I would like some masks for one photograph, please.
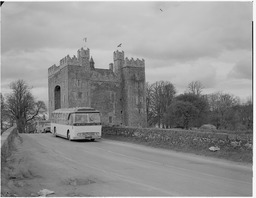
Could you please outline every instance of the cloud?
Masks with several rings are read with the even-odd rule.
[[[231,3],[227,4],[213,3],[191,3],[181,3],[182,6],[178,6],[169,13],[151,18],[150,22],[142,31],[138,39],[138,44],[133,46],[133,50],[139,55],[159,59],[174,59],[180,62],[194,60],[205,57],[217,57],[221,55],[221,53],[227,50],[233,50],[244,49],[251,50],[251,30],[252,10],[248,8],[249,3],[247,4]]]
[[[10,83],[19,79],[23,79],[29,84],[34,87],[46,87],[48,82],[48,68],[54,64],[58,65],[60,59],[67,55],[67,52],[72,51],[77,52],[73,49],[50,49],[46,48],[35,51],[31,51],[13,50],[9,51],[2,55],[1,76],[1,80],[2,82],[1,87],[7,88]]]
[[[108,68],[108,64],[113,61],[113,53],[119,43],[123,43],[122,48],[126,56],[145,60],[146,66],[146,80],[152,82],[163,80],[168,80],[176,85],[178,89],[183,89],[193,80],[200,80],[207,89],[218,89],[220,83],[234,79],[249,79],[250,72],[247,54],[251,52],[251,40],[252,2],[164,2],[6,2],[1,11],[2,43],[2,87],[6,89],[9,82],[21,78],[30,83],[38,90],[36,94],[43,92],[47,96],[47,90],[42,88],[47,86],[47,69],[54,64],[58,64],[60,59],[68,54],[72,56],[76,54],[77,49],[83,46],[89,47],[97,68]],[[87,37],[87,43],[83,42],[83,37]],[[229,85],[230,89],[236,88]],[[159,8],[163,9],[162,13]]]
[[[248,58],[242,60],[238,62],[237,62],[233,68],[227,76],[228,78],[232,78],[243,79],[252,80],[252,59]]]
[[[209,64],[205,64],[205,62],[203,61],[198,61],[193,64],[176,64],[170,67],[171,66],[161,67],[152,67],[148,69],[146,69],[146,77],[148,82],[153,83],[160,80],[158,76],[161,76],[161,80],[168,81],[172,83],[177,89],[178,90],[185,90],[190,82],[195,81],[200,81],[204,87],[205,88],[211,88],[215,87],[218,79],[217,76],[216,68],[213,66]]]
[[[252,85],[251,81],[250,81],[243,79],[230,79],[228,80],[219,82],[216,88],[220,91],[227,93],[232,94],[241,98],[241,99],[245,99],[251,96],[252,96],[253,92]]]

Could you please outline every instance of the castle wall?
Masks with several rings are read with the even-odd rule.
[[[67,67],[63,67],[57,71],[52,75],[48,76],[48,84],[49,90],[48,88],[49,100],[49,115],[51,118],[51,112],[55,110],[55,87],[58,86],[60,87],[60,104],[61,108],[67,108],[69,99],[68,98],[68,71]]]
[[[88,71],[87,72],[83,66],[73,66],[69,65],[68,68],[68,97],[69,95],[68,102],[68,108],[75,107],[90,106],[90,74]]]
[[[122,123],[120,112],[121,112],[121,105],[119,101],[120,95],[120,90],[121,88],[119,83],[109,81],[104,83],[99,81],[91,81],[91,106],[96,109],[100,111],[102,116],[102,123],[105,125],[121,125]]]
[[[91,106],[96,109],[97,109],[101,112],[102,116],[102,122],[103,124],[114,125],[122,125],[121,112],[122,109],[119,98],[121,97],[121,86],[117,76],[114,74],[113,70],[109,69],[96,69],[91,71],[91,77],[90,75],[91,83]]]
[[[146,108],[145,87],[145,68],[143,67],[139,67],[127,66],[122,69],[123,77],[123,89],[122,96],[123,94],[123,99],[124,113],[125,111],[124,117],[125,125],[130,126],[142,127],[146,127]]]
[[[86,106],[90,106],[100,111],[102,116],[102,123],[105,125],[121,125],[141,127],[146,127],[145,79],[145,65],[144,60],[124,58],[124,52],[115,51],[113,55],[114,64],[111,63],[109,69],[100,69],[90,66],[89,58],[90,54],[89,49],[85,50],[82,48],[77,53],[77,57],[70,58],[69,55],[60,60],[60,65],[58,66],[54,65],[48,69],[49,103],[49,113],[55,110],[55,93],[54,89],[56,86],[60,86],[60,108],[66,108]]]

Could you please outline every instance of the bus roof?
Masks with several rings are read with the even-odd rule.
[[[86,113],[93,112],[99,112],[99,111],[93,108],[89,107],[78,107],[74,108],[68,108],[58,109],[52,112],[53,113],[68,113],[83,112],[88,112]]]

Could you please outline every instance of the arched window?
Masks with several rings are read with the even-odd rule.
[[[54,109],[57,110],[55,109],[60,109],[61,107],[61,90],[60,86],[56,86],[54,90],[54,106],[55,104]]]

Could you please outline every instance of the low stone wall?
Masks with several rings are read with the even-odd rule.
[[[13,147],[14,143],[14,139],[18,136],[17,128],[18,127],[14,126],[10,128],[5,131],[1,136],[1,161],[2,163],[6,161],[7,158],[11,155],[11,151]]]
[[[106,136],[117,136],[132,137],[140,141],[149,142],[153,142],[157,144],[163,144],[168,145],[169,148],[174,148],[178,149],[180,148],[190,150],[208,150],[212,146],[218,146],[220,149],[228,151],[241,150],[247,150],[250,152],[252,151],[253,135],[251,134],[233,134],[213,132],[206,132],[189,130],[175,129],[169,129],[147,128],[132,128],[110,127],[104,126],[102,130],[103,137]]]

